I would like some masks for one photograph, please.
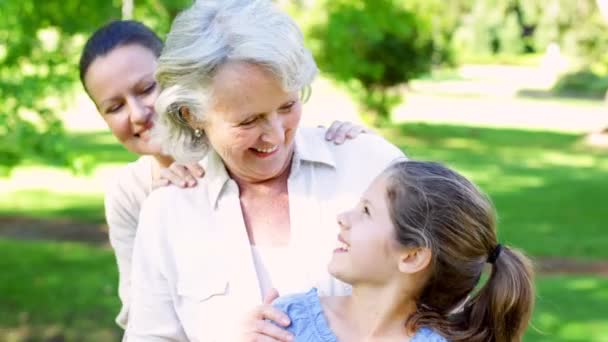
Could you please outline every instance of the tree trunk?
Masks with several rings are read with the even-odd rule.
[[[122,0],[122,20],[129,20],[133,18],[134,0]]]

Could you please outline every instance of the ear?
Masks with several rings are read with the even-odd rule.
[[[179,109],[179,114],[182,119],[191,127],[196,127],[197,123],[197,121],[193,114],[190,111],[188,107],[184,106],[180,106]]]
[[[428,248],[411,248],[413,249],[408,249],[400,253],[399,258],[398,267],[401,272],[411,274],[419,272],[427,268],[432,260],[432,251]]]

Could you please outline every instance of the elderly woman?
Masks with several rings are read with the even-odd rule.
[[[201,176],[204,170],[196,163],[182,164],[174,163],[171,157],[162,153],[159,145],[149,140],[149,132],[154,125],[156,114],[154,107],[159,91],[154,77],[157,61],[163,46],[162,41],[151,29],[139,22],[127,20],[112,22],[96,30],[88,40],[82,52],[80,63],[80,76],[84,88],[95,104],[111,132],[122,145],[131,152],[140,156],[137,160],[126,165],[118,171],[106,192],[105,200],[106,220],[109,227],[110,242],[115,252],[119,271],[119,295],[123,305],[116,321],[122,327],[126,327],[128,317],[131,258],[141,204],[153,188],[171,183],[184,187],[197,185],[194,176]],[[354,138],[364,130],[360,127],[349,123],[334,122],[326,132],[326,138],[340,144],[347,138]]]
[[[320,129],[299,129],[302,97],[317,71],[313,58],[303,44],[301,33],[292,20],[269,1],[243,0],[199,1],[176,18],[159,61],[157,77],[162,89],[157,102],[158,121],[153,130],[153,138],[158,140],[164,152],[183,162],[201,159],[206,175],[195,187],[184,189],[170,186],[153,191],[142,207],[133,256],[130,317],[126,335],[128,340],[234,341],[236,332],[252,341],[264,334],[267,341],[280,340],[283,332],[264,318],[279,319],[269,307],[262,305],[262,299],[275,288],[282,294],[303,291],[315,285],[321,294],[343,295],[349,290],[327,273],[326,265],[336,238],[335,217],[339,211],[356,203],[365,186],[393,161],[404,156],[402,152],[376,135],[363,135],[345,145],[328,144]],[[260,319],[238,331],[237,324],[245,316]]]

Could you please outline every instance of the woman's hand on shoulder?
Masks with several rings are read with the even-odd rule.
[[[294,340],[293,335],[280,327],[286,327],[290,325],[289,317],[279,309],[272,306],[271,303],[280,296],[274,288],[265,296],[263,304],[258,306],[248,314],[244,322],[240,342],[290,342]]]
[[[372,131],[367,128],[363,126],[359,125],[346,121],[344,122],[335,120],[330,126],[327,130],[325,134],[326,140],[335,142],[333,144],[339,145],[348,139],[354,139],[363,133],[372,133]]]
[[[158,178],[154,180],[152,185],[153,189],[169,185],[170,184],[176,185],[182,188],[193,187],[197,184],[197,178],[202,178],[205,173],[204,169],[197,163],[185,164],[181,164],[174,161],[169,167],[160,169]]]

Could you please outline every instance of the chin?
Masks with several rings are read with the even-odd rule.
[[[328,265],[327,269],[329,274],[335,278],[341,281],[346,283],[350,283],[349,280],[348,274],[335,263],[333,259],[332,259]]]

